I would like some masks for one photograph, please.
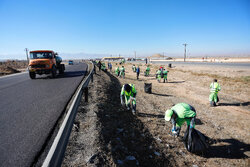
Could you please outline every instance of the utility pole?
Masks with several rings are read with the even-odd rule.
[[[28,52],[28,48],[25,48],[27,60],[29,62]]]
[[[135,57],[135,62],[136,60],[136,51],[134,51]]]
[[[186,48],[187,44],[186,43],[182,45],[184,45],[184,63],[186,59]]]

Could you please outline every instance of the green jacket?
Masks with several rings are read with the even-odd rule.
[[[220,85],[216,82],[212,82],[210,85],[210,92],[213,93],[219,93],[217,92],[221,90],[221,89]]]
[[[129,84],[132,88],[130,92],[125,91],[124,88],[124,84],[122,87],[121,91],[121,95],[125,95],[124,94],[129,97],[131,97],[129,96],[135,97],[137,92],[135,88],[134,84]]]
[[[125,68],[122,67],[118,70],[120,70],[120,72],[125,72]]]
[[[188,125],[190,125],[190,118],[192,118],[196,116],[196,112],[192,111],[190,107],[191,106],[185,103],[179,103],[177,104],[170,109],[174,111],[175,111],[176,115],[177,113],[178,118],[176,120],[176,125],[177,127],[181,127],[184,122],[187,122]]]

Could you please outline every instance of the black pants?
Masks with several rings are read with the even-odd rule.
[[[139,73],[137,73],[137,81],[139,78]]]

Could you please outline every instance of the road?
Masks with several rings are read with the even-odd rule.
[[[10,167],[19,166],[31,166],[35,157],[41,149],[51,130],[82,79],[84,75],[87,65],[83,63],[79,63],[71,66],[66,66],[65,74],[54,79],[52,79],[47,76],[38,77],[34,80],[30,80],[28,73],[0,78],[0,166],[6,166]]]
[[[241,68],[250,69],[250,63],[227,63],[211,62],[184,62],[164,61],[166,62],[162,61],[155,61],[151,63],[156,64],[169,64],[171,63],[173,65],[186,65],[203,66],[213,66],[217,67],[219,66],[224,67],[235,68],[233,67],[237,68]]]
[[[250,63],[228,63],[212,62],[186,62],[170,61],[153,61],[151,62],[147,62],[149,63],[156,64],[160,64],[165,65],[172,64],[172,66],[179,65],[183,66],[187,65],[202,66],[212,66],[217,67],[221,66],[222,67],[235,68],[250,69]],[[145,61],[128,61],[126,62],[137,63],[143,63],[144,65]]]

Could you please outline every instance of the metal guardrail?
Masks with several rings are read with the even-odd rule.
[[[85,100],[87,103],[88,99],[88,86],[90,79],[93,83],[93,75],[95,72],[95,67],[92,61],[92,68],[88,74],[88,76],[83,79],[76,92],[72,102],[68,111],[60,128],[56,136],[47,156],[44,161],[42,167],[54,167],[61,166],[64,156],[64,155],[67,145],[74,121],[77,111],[79,105],[82,97],[83,93],[85,93]]]

